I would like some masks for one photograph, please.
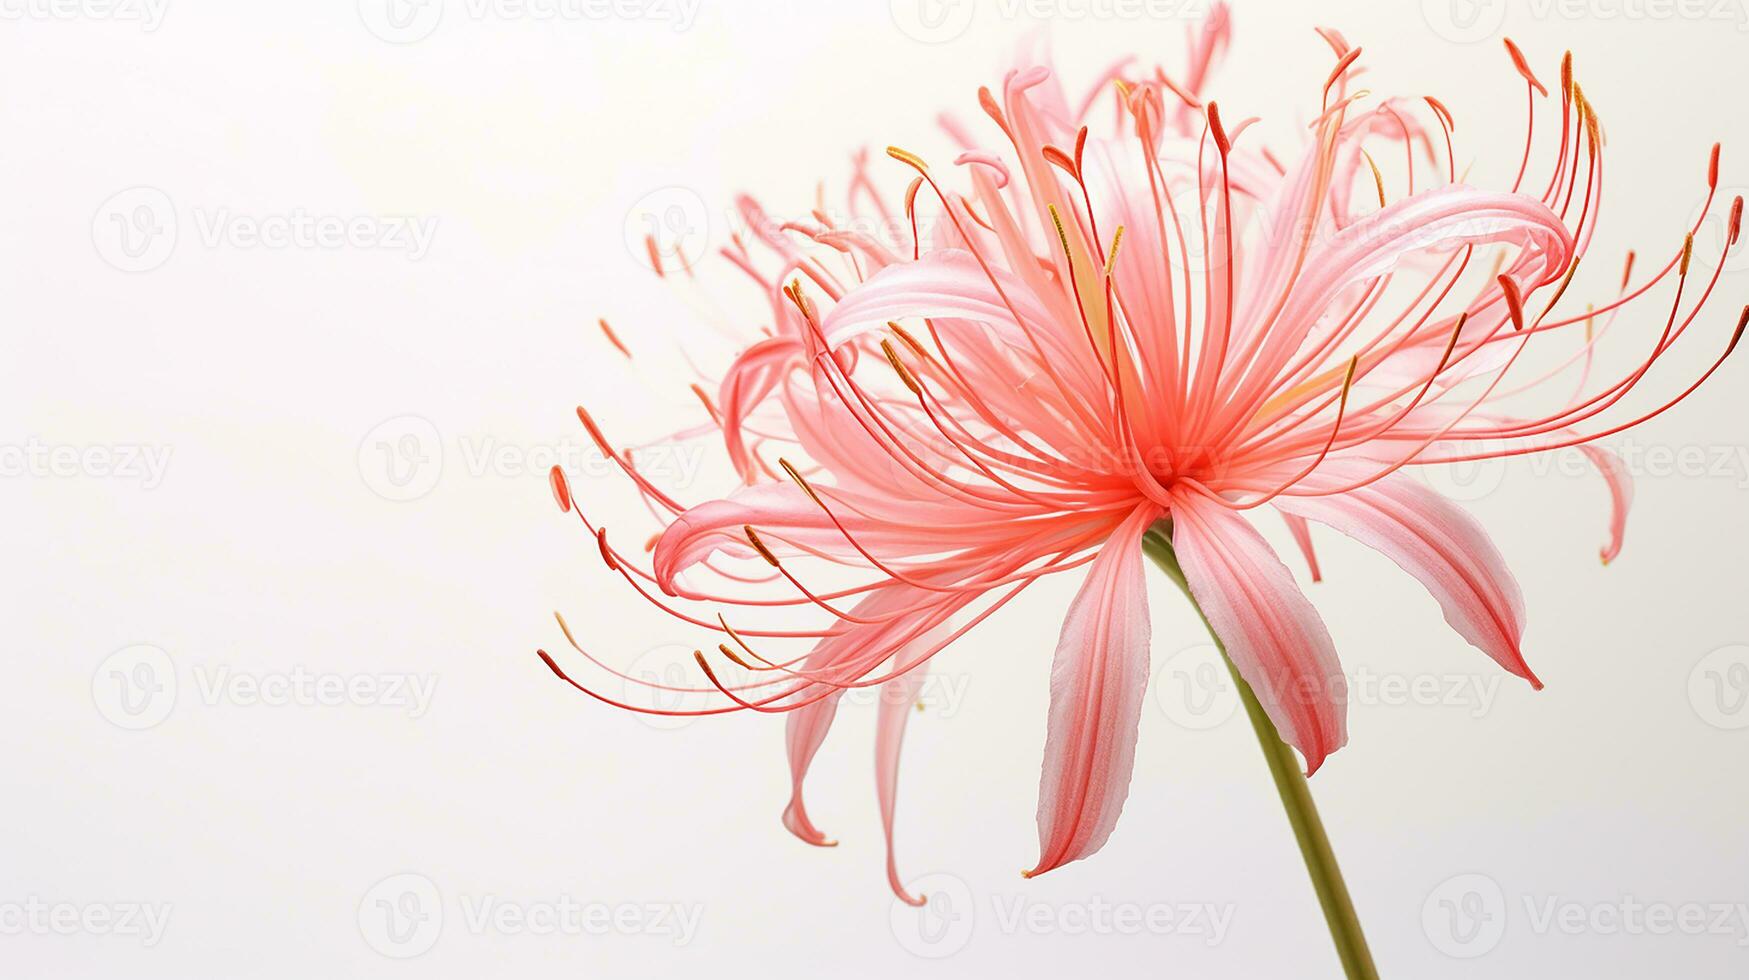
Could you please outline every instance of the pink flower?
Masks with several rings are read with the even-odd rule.
[[[739,210],[778,268],[764,268],[740,237],[722,253],[768,296],[767,319],[703,401],[745,486],[688,507],[653,484],[580,408],[589,435],[622,467],[664,526],[647,564],[583,517],[607,565],[648,600],[715,637],[694,688],[718,700],[694,715],[746,710],[787,714],[792,793],[783,823],[806,842],[829,844],[804,807],[803,781],[846,690],[881,686],[876,768],[892,889],[911,902],[891,857],[897,765],[906,718],[932,658],[1043,577],[1084,567],[1085,581],[1064,617],[1050,677],[1051,705],[1038,811],[1038,874],[1097,851],[1111,835],[1128,790],[1148,668],[1150,629],[1141,562],[1144,535],[1166,527],[1189,588],[1280,732],[1313,772],[1347,740],[1343,675],[1323,621],[1250,520],[1267,506],[1282,515],[1317,577],[1308,521],[1327,525],[1387,555],[1433,593],[1451,627],[1507,671],[1541,687],[1523,658],[1524,598],[1500,554],[1474,519],[1409,476],[1406,468],[1579,447],[1598,467],[1613,503],[1605,561],[1619,552],[1630,491],[1624,466],[1596,441],[1664,411],[1713,373],[1743,331],[1696,330],[1721,353],[1698,381],[1629,409],[1652,364],[1686,336],[1719,277],[1692,277],[1693,232],[1638,276],[1631,255],[1615,298],[1577,307],[1567,296],[1597,225],[1604,178],[1599,118],[1564,62],[1552,94],[1509,41],[1508,54],[1531,94],[1532,124],[1555,128],[1553,151],[1525,154],[1506,190],[1480,190],[1458,180],[1451,114],[1434,98],[1375,100],[1351,88],[1361,50],[1325,30],[1336,63],[1315,99],[1304,146],[1277,153],[1199,94],[1230,33],[1225,9],[1215,10],[1177,76],[1116,65],[1079,101],[1043,66],[1011,71],[998,92],[980,91],[983,125],[946,124],[965,151],[945,170],[897,148],[888,152],[912,177],[901,207],[888,207],[860,157],[849,197],[911,232],[902,248],[816,209],[808,220],[775,223],[748,199]],[[1614,337],[1639,354],[1633,370],[1599,379],[1592,354]],[[542,653],[558,676],[605,702],[644,711],[583,684]],[[553,472],[561,507],[575,509],[564,474]],[[1710,210],[1718,178],[1716,146],[1706,177]],[[1742,199],[1730,204],[1730,244],[1740,229]]]

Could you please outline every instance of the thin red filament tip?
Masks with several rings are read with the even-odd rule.
[[[1076,177],[1078,173],[1077,165],[1071,157],[1055,146],[1046,144],[1041,151],[1047,161],[1063,170],[1072,177]]]
[[[1361,55],[1363,49],[1357,46],[1344,54],[1335,66],[1328,77],[1324,86],[1324,99],[1327,107],[1330,90]]]
[[[1521,292],[1518,285],[1512,277],[1502,274],[1498,278],[1508,310],[1509,315],[1513,323],[1515,330],[1523,330],[1525,323]]]
[[[601,556],[609,570],[618,572],[619,567],[608,544],[606,536],[606,528],[598,528],[596,535]]]
[[[1451,113],[1440,100],[1432,96],[1424,96],[1425,100],[1433,110],[1442,120],[1447,130],[1455,133],[1455,121]]]
[[[554,659],[543,649],[537,649],[537,654],[550,670],[560,679],[569,682],[570,679],[556,663]]]
[[[1506,49],[1516,69],[1539,94],[1546,97],[1548,93],[1546,88],[1534,75],[1523,53],[1510,38],[1503,38]]]
[[[699,384],[695,382],[690,386],[691,390],[707,410],[711,418],[716,424],[721,425],[721,417],[708,392]]]
[[[615,455],[604,435],[590,414],[582,406],[578,406],[576,410],[577,416],[593,440],[603,452],[609,455]]]
[[[1223,158],[1227,157],[1230,153],[1231,145],[1226,132],[1221,122],[1217,104],[1211,101],[1207,107],[1207,116],[1211,134]]]
[[[630,351],[604,318],[598,318],[598,325],[601,331],[612,345],[628,358],[632,356]]]

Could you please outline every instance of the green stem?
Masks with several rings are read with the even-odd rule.
[[[1143,551],[1181,589],[1199,614],[1227,665],[1256,734],[1306,866],[1338,954],[1348,980],[1376,980],[1378,976],[1334,854],[1295,754],[1283,741],[1249,685],[1240,676],[1189,589],[1170,542],[1168,525],[1158,525],[1143,538]]]

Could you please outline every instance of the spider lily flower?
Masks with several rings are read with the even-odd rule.
[[[1660,259],[1629,263],[1613,295],[1582,306],[1568,296],[1597,226],[1604,176],[1602,123],[1564,58],[1552,91],[1510,41],[1506,49],[1531,98],[1524,154],[1509,185],[1489,190],[1460,181],[1452,115],[1436,97],[1376,99],[1353,88],[1362,52],[1334,30],[1320,32],[1335,59],[1328,77],[1307,87],[1312,121],[1297,149],[1274,149],[1201,92],[1230,35],[1220,7],[1192,39],[1179,74],[1115,65],[1078,101],[1045,66],[1021,67],[979,97],[982,123],[946,122],[963,152],[946,168],[895,147],[889,164],[910,180],[901,206],[877,195],[868,159],[860,157],[850,196],[911,230],[907,249],[837,225],[818,208],[810,221],[773,222],[749,199],[740,204],[765,261],[739,235],[722,254],[764,291],[768,321],[700,397],[744,486],[715,499],[684,505],[645,476],[584,409],[578,417],[660,519],[646,558],[585,516],[562,471],[552,473],[559,505],[579,518],[607,566],[641,596],[701,631],[697,683],[654,687],[714,700],[682,711],[617,699],[543,651],[548,667],[580,691],[628,710],[704,715],[749,711],[786,715],[792,793],[782,821],[805,842],[830,845],[804,805],[804,779],[847,691],[880,688],[876,769],[891,888],[912,903],[892,855],[898,758],[907,716],[934,658],[1045,576],[1082,570],[1055,649],[1038,818],[1040,850],[1028,877],[1092,854],[1110,837],[1127,794],[1148,671],[1150,624],[1142,571],[1143,536],[1168,533],[1189,590],[1284,739],[1314,772],[1347,740],[1344,679],[1330,634],[1290,572],[1252,524],[1265,509],[1279,513],[1317,576],[1310,524],[1325,525],[1383,553],[1429,589],[1453,629],[1508,672],[1541,687],[1524,656],[1525,602],[1500,553],[1475,519],[1410,476],[1409,468],[1577,448],[1597,465],[1612,503],[1604,560],[1620,552],[1630,492],[1626,468],[1597,441],[1668,410],[1720,367],[1745,327],[1694,326],[1720,275],[1696,275],[1693,232],[1717,206],[1718,148],[1705,169],[1706,209]],[[1649,369],[1677,344],[1714,345],[1712,364],[1693,382],[1647,394]],[[1632,369],[1600,378],[1594,354],[1608,341],[1639,353]],[[586,652],[566,627],[572,650],[602,672],[625,676]],[[1741,229],[1741,198],[1729,202],[1729,248]],[[1552,148],[1533,154],[1537,126],[1552,128]]]

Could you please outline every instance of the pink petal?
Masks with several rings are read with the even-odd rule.
[[[1418,253],[1442,252],[1472,244],[1511,243],[1523,249],[1506,272],[1529,287],[1544,284],[1563,274],[1575,248],[1570,231],[1546,205],[1522,194],[1484,192],[1458,184],[1424,191],[1398,201],[1330,235],[1299,265],[1280,261],[1284,248],[1264,258],[1291,271],[1292,290],[1280,298],[1273,288],[1249,291],[1253,306],[1240,318],[1237,336],[1247,337],[1258,353],[1233,404],[1248,407],[1257,395],[1279,381],[1279,374],[1346,289],[1387,272],[1403,260]],[[1292,242],[1292,236],[1272,240]]]
[[[1311,579],[1315,583],[1322,581],[1321,570],[1311,537],[1309,525],[1305,519],[1282,510],[1281,514],[1297,546],[1300,550],[1307,564]]]
[[[1329,496],[1276,498],[1275,505],[1280,511],[1323,523],[1382,553],[1420,581],[1440,603],[1446,620],[1458,633],[1512,673],[1542,686],[1525,664],[1520,647],[1524,628],[1524,609],[1521,591],[1503,558],[1478,522],[1462,509],[1410,477],[1399,472],[1354,491]]]
[[[798,673],[844,683],[867,673],[853,663],[886,648],[894,648],[890,661],[907,666],[936,647],[936,629],[973,598],[959,593],[932,593],[904,584],[888,584],[864,595],[849,613],[870,623],[840,623],[846,631],[826,637],[809,652]],[[789,754],[789,802],[784,808],[784,826],[802,840],[821,848],[836,845],[809,818],[802,787],[836,716],[843,691],[839,690],[791,712],[784,731],[784,746]],[[895,723],[882,712],[878,729],[882,741],[876,752],[876,776],[883,784],[896,776],[902,718],[889,750],[885,744],[888,729]],[[888,873],[892,867],[892,788],[885,786],[881,789],[881,816],[887,821]],[[920,666],[886,684],[923,684]],[[894,878],[894,891],[908,900]],[[902,686],[889,698],[904,693]],[[882,761],[888,750],[893,760]],[[872,663],[889,659],[878,655]]]
[[[883,644],[902,640],[947,611],[925,606],[917,607],[920,598],[934,596],[905,585],[891,585],[869,592],[849,610],[856,618],[872,620],[894,617],[883,622],[854,625],[845,623],[846,631],[822,639],[806,657],[799,673],[832,678],[835,669]],[[785,827],[805,842],[819,846],[835,845],[813,824],[806,811],[803,794],[806,775],[833,722],[842,693],[841,689],[788,713],[786,725],[786,746],[791,773],[791,796],[782,816]],[[908,642],[895,656],[927,652],[932,646],[927,633]],[[912,610],[895,616],[896,611]]]
[[[895,657],[894,666],[907,672],[883,684],[877,718],[876,743],[876,783],[886,848],[886,870],[891,890],[903,901],[914,906],[922,906],[925,900],[912,895],[905,889],[897,867],[894,849],[894,826],[899,758],[907,720],[921,692],[927,672],[926,663],[918,663],[917,659],[931,648],[930,638],[926,638],[909,645]]]
[[[1346,741],[1346,685],[1328,631],[1283,564],[1257,532],[1238,513],[1204,497],[1181,491],[1173,497],[1173,545],[1191,592],[1242,677],[1251,686],[1284,740],[1305,756],[1309,774]]]
[[[1580,444],[1579,448],[1595,466],[1606,482],[1611,498],[1611,516],[1609,526],[1609,540],[1600,552],[1602,563],[1607,564],[1615,559],[1621,551],[1627,517],[1633,495],[1632,479],[1622,459],[1614,452],[1592,444]]]
[[[791,773],[791,796],[782,814],[783,825],[800,839],[815,846],[835,846],[837,842],[827,838],[813,823],[806,812],[803,794],[803,785],[812,760],[821,746],[835,717],[841,694],[832,694],[804,707],[790,712],[786,720],[786,747]]]
[[[1140,539],[1159,514],[1159,507],[1140,506],[1118,527],[1091,566],[1089,577],[1068,609],[1052,668],[1049,723],[1038,810],[1041,855],[1036,866],[1025,874],[1030,877],[1094,853],[1106,842],[1117,820],[1128,791],[1149,664],[1150,627],[1141,562]]]
[[[859,335],[883,328],[887,321],[903,318],[954,318],[981,323],[1011,351],[1049,358],[1066,377],[1083,385],[1088,392],[1103,392],[1104,380],[1078,326],[1073,332],[1064,328],[1039,297],[1020,280],[994,266],[987,271],[970,252],[946,249],[923,255],[922,259],[885,268],[851,291],[826,315],[821,328],[835,349]]]

